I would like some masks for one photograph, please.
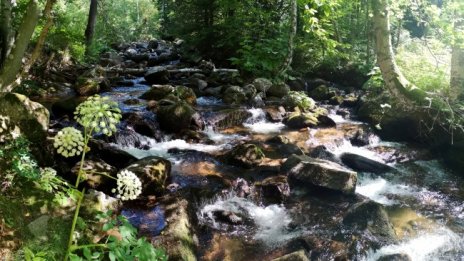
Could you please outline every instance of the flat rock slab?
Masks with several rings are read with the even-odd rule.
[[[282,166],[282,170],[286,171],[290,179],[299,182],[308,183],[317,186],[349,194],[354,194],[357,180],[357,173],[346,168],[336,163],[327,160],[311,158],[312,157],[292,155]]]
[[[385,173],[393,170],[395,169],[390,166],[385,164],[385,163],[372,159],[370,159],[360,155],[352,153],[343,153],[340,157],[341,161],[347,166],[357,171],[374,173],[379,174]]]

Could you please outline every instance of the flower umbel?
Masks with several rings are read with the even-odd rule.
[[[121,119],[121,112],[116,102],[112,101],[107,97],[103,97],[96,95],[89,98],[84,102],[79,105],[76,109],[75,113],[75,117],[76,121],[86,128],[93,129],[96,133],[100,132],[110,137],[116,130],[116,124],[118,124]]]
[[[66,127],[57,134],[54,139],[54,146],[57,150],[58,153],[65,157],[72,157],[78,155],[80,155],[84,148],[84,139],[80,131],[72,127]]]
[[[142,190],[142,185],[140,180],[133,172],[126,170],[124,170],[117,174],[117,188],[112,190],[113,193],[117,193],[117,198],[118,198],[124,201],[127,200],[134,200],[141,194]]]

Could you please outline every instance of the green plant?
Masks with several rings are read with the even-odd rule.
[[[104,242],[79,245],[79,241],[76,237],[78,227],[85,227],[85,222],[78,216],[84,199],[85,188],[80,191],[78,189],[79,184],[85,179],[86,174],[83,168],[86,156],[89,149],[87,145],[90,139],[94,134],[99,133],[110,136],[116,131],[116,124],[118,124],[121,118],[121,112],[116,103],[110,100],[106,97],[101,97],[96,95],[89,98],[77,107],[75,113],[75,119],[83,128],[83,136],[80,130],[71,127],[65,128],[56,135],[54,145],[58,153],[65,157],[81,156],[77,178],[74,186],[71,186],[77,196],[77,204],[74,214],[71,226],[65,260],[83,260],[81,256],[89,260],[101,260],[107,257],[111,260],[166,260],[166,256],[161,250],[157,250],[143,238],[139,239],[136,238],[136,230],[123,218],[118,218],[120,225],[116,227],[121,236],[120,238],[113,236],[108,236]],[[138,177],[133,173],[129,171],[123,171],[118,174],[116,178],[105,173],[95,172],[91,174],[98,174],[116,180],[117,184],[117,188],[112,191],[122,200],[135,200],[141,193],[141,189],[142,185]],[[114,228],[116,223],[111,222],[103,227],[104,232]],[[53,175],[49,172],[47,176],[53,180]]]

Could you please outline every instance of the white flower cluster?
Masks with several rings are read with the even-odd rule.
[[[120,110],[116,102],[112,101],[107,97],[103,97],[96,95],[89,98],[84,102],[79,105],[76,109],[75,114],[75,118],[78,123],[87,128],[91,128],[97,133],[102,133],[110,137],[116,130],[116,126],[122,118]]]
[[[132,172],[127,170],[124,170],[117,174],[117,188],[112,190],[113,193],[117,193],[116,197],[124,201],[127,200],[134,200],[141,194],[142,190],[142,184],[139,178]]]
[[[78,155],[80,155],[84,148],[84,139],[80,131],[72,127],[67,127],[58,132],[54,139],[54,146],[57,150],[58,153],[65,157],[72,157]]]
[[[10,118],[7,116],[0,115],[0,142],[3,142],[9,139],[12,135],[13,127],[12,127],[10,122]]]

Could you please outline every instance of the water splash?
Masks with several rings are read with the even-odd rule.
[[[218,98],[210,96],[204,96],[197,98],[197,100],[196,101],[198,106],[213,106],[222,105],[224,104],[222,100]]]
[[[236,134],[225,134],[215,131],[213,126],[206,126],[204,133],[208,136],[208,138],[216,143],[222,144],[231,142],[239,140],[243,140],[247,138],[243,136]]]
[[[266,134],[275,133],[279,133],[285,126],[282,122],[274,123],[267,121],[266,114],[264,110],[260,108],[253,108],[248,110],[251,114],[251,117],[247,119],[245,123],[243,125],[251,130],[252,132]]]
[[[213,201],[203,204],[198,213],[200,223],[209,224],[214,228],[219,229],[219,223],[213,215],[218,212],[228,212],[236,214],[239,216],[244,216],[252,220],[256,228],[253,237],[256,240],[260,241],[268,246],[273,246],[282,242],[284,242],[301,234],[301,232],[294,231],[290,231],[288,227],[292,220],[286,209],[282,206],[278,205],[270,205],[265,207],[259,206],[250,200],[244,198],[238,197],[233,194],[229,194],[225,196],[218,197]]]
[[[463,239],[449,229],[443,228],[430,233],[424,234],[399,244],[385,246],[376,251],[371,250],[363,260],[368,261],[375,261],[383,256],[395,254],[407,254],[411,259],[413,261],[458,260],[456,257],[447,256],[446,252],[451,251],[454,249],[462,249],[463,245]]]

